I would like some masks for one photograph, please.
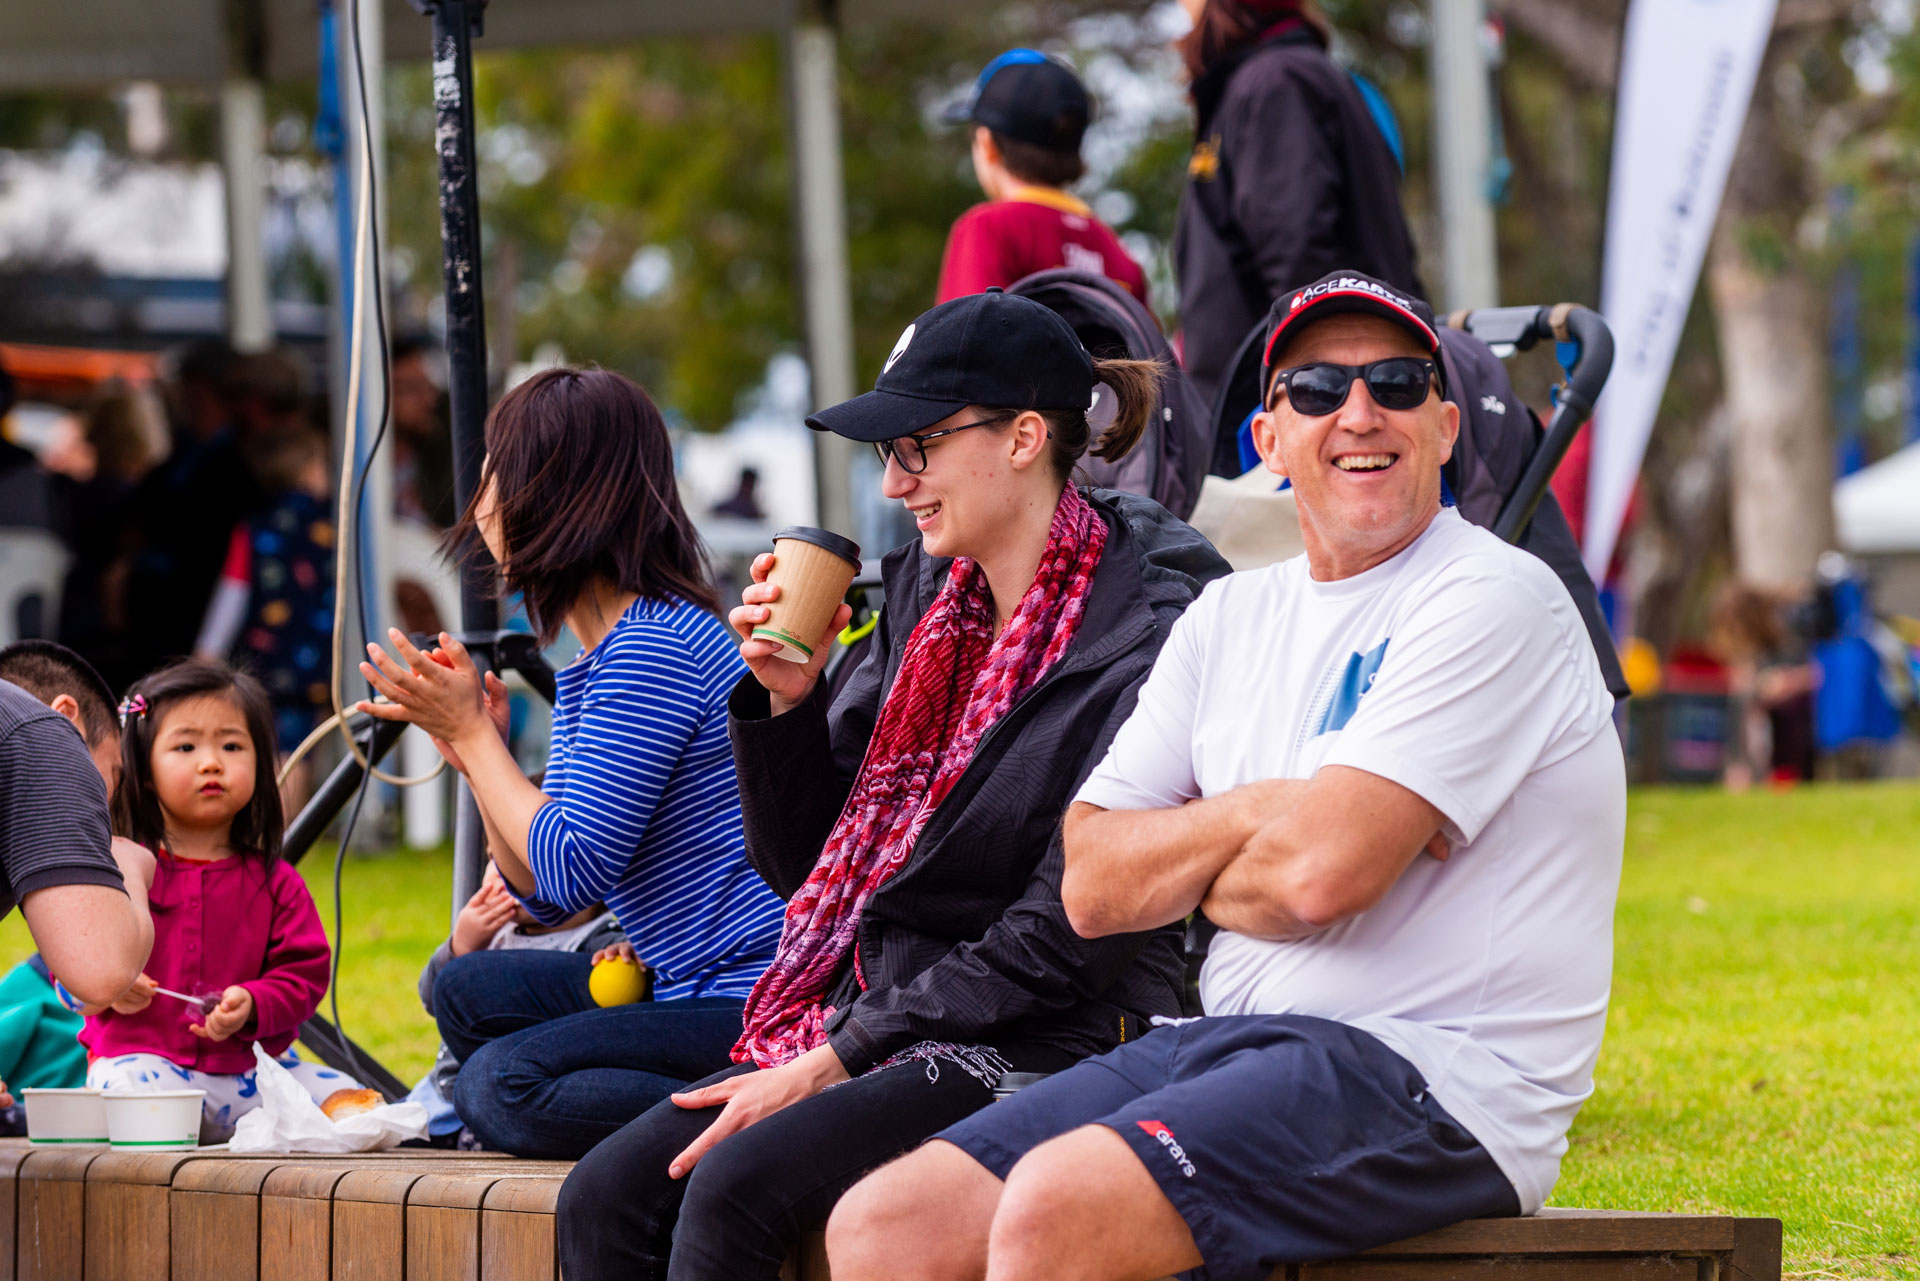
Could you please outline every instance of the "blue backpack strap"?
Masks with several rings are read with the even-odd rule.
[[[1403,177],[1405,173],[1405,156],[1403,136],[1398,120],[1387,97],[1381,88],[1366,77],[1349,69],[1348,74],[1360,94],[1391,153]]]

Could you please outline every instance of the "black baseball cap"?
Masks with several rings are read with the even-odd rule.
[[[883,441],[924,430],[970,405],[1015,409],[1088,409],[1097,383],[1091,357],[1070,325],[1045,305],[992,288],[983,293],[956,298],[927,311],[906,327],[888,358],[873,391],[817,412],[806,420],[809,427],[865,442]]]
[[[969,97],[946,113],[948,123],[972,122],[986,127],[996,134],[1053,151],[1078,153],[1090,116],[1092,103],[1083,84],[1070,68],[1034,49],[1015,48],[998,55],[983,68]]]
[[[1282,296],[1272,304],[1262,359],[1261,384],[1263,394],[1270,389],[1274,356],[1291,338],[1316,321],[1340,314],[1363,314],[1381,317],[1405,329],[1434,359],[1442,396],[1446,392],[1438,331],[1432,311],[1424,301],[1357,271],[1334,271],[1312,284]]]

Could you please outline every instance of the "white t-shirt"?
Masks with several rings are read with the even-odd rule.
[[[1590,1092],[1610,988],[1613,915],[1624,843],[1625,776],[1608,692],[1574,602],[1548,566],[1445,509],[1403,553],[1361,575],[1316,583],[1303,557],[1214,581],[1176,624],[1129,718],[1077,799],[1109,809],[1166,808],[1267,778],[1308,778],[1327,763],[1357,768],[1406,786],[1440,810],[1455,848],[1445,863],[1420,855],[1376,906],[1301,941],[1275,944],[1224,931],[1214,940],[1200,982],[1209,1015],[1306,1013],[1367,1030],[1419,1068],[1436,1098],[1483,1144],[1513,1184],[1526,1214],[1540,1208],[1554,1184],[1571,1120]]]

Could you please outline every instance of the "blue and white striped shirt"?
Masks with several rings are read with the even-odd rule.
[[[613,911],[639,955],[654,971],[654,998],[744,997],[775,954],[784,906],[746,861],[737,779],[727,731],[727,694],[746,669],[734,638],[720,621],[687,601],[641,598],[629,607],[601,643],[559,673],[545,793],[553,799],[536,813],[527,839],[538,895],[526,902],[535,917],[551,924],[598,901]]]

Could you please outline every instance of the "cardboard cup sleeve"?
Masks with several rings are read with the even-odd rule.
[[[836,609],[842,602],[860,566],[860,549],[855,542],[826,530],[807,527],[789,527],[774,535],[775,563],[767,581],[780,587],[779,598],[767,606],[771,617],[752,629],[751,638],[778,643],[777,657],[804,665],[825,639]]]

